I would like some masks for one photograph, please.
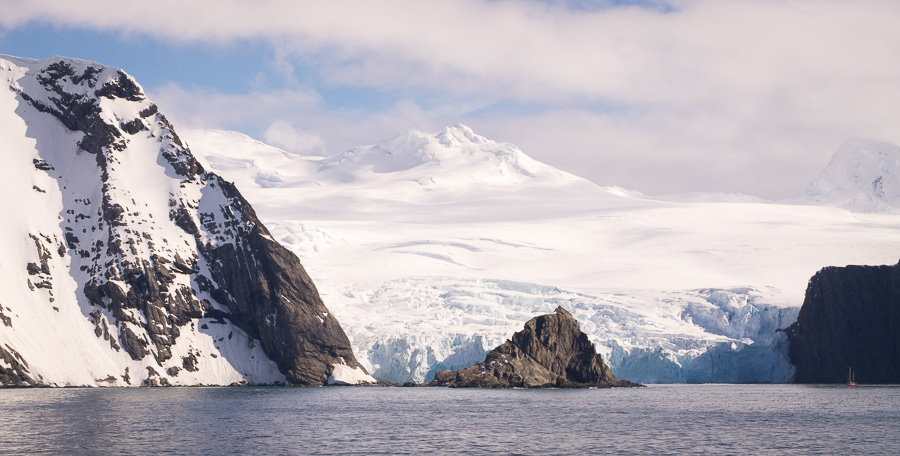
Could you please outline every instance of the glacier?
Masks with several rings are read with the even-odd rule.
[[[462,124],[434,133],[410,131],[378,143],[327,157],[297,155],[274,148],[239,133],[219,130],[191,130],[183,133],[200,161],[237,184],[274,236],[302,258],[328,306],[338,316],[362,364],[377,378],[394,382],[429,381],[437,370],[462,368],[479,361],[529,319],[561,306],[574,314],[618,378],[647,383],[688,382],[788,382],[793,376],[782,331],[796,319],[808,279],[824,265],[895,263],[900,254],[900,216],[893,212],[863,213],[809,203],[771,203],[741,195],[671,195],[657,198],[617,187],[602,187],[532,159],[514,145],[486,139]]]

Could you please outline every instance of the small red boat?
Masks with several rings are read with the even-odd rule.
[[[846,384],[848,386],[858,386],[856,382],[855,381],[854,375],[852,371],[852,367],[850,367],[848,373],[848,380]]]

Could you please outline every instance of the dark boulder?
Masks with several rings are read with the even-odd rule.
[[[786,330],[790,342],[789,356],[796,368],[795,381],[799,383],[842,383],[847,381],[848,369],[852,368],[859,383],[900,383],[900,264],[891,266],[864,266],[826,267],[815,274],[810,280],[797,321]]]
[[[640,386],[631,382],[618,380],[603,361],[601,355],[597,354],[594,346],[572,315],[560,306],[553,313],[536,317],[527,322],[523,330],[515,333],[512,338],[488,353],[483,362],[458,371],[439,371],[429,386],[509,388],[514,387],[595,387]]]

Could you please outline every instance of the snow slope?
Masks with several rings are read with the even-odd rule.
[[[49,96],[28,73],[35,73],[47,63],[6,57],[0,59],[0,80],[16,90],[0,90],[0,142],[5,149],[0,158],[5,179],[0,179],[4,216],[0,230],[2,267],[2,306],[13,320],[0,333],[2,344],[28,361],[32,379],[55,385],[138,385],[143,381],[150,368],[161,372],[170,367],[182,368],[181,359],[202,351],[202,363],[210,368],[195,372],[183,369],[172,384],[227,384],[240,381],[271,382],[284,378],[258,347],[254,348],[245,332],[213,324],[210,331],[201,330],[199,323],[183,332],[169,364],[161,367],[150,357],[136,361],[124,350],[110,349],[118,340],[107,335],[110,327],[115,335],[115,320],[111,315],[86,303],[80,287],[89,280],[88,261],[78,255],[66,255],[68,244],[63,233],[79,238],[82,245],[91,245],[98,226],[91,205],[103,199],[99,186],[103,183],[94,155],[76,151],[76,144],[84,135],[68,130],[59,120],[23,104],[17,90],[50,104]],[[121,188],[118,201],[128,201],[129,216],[138,219],[154,239],[166,239],[174,247],[169,256],[180,255],[190,258],[183,231],[167,218],[170,193],[179,187],[157,160],[159,145],[154,137],[144,141],[131,141],[128,154],[120,154],[119,168],[108,180],[128,179],[136,181],[136,188],[162,188],[167,190],[134,194]],[[150,103],[118,103],[124,100],[104,100],[107,115],[117,121],[135,119]],[[222,338],[232,335],[221,351],[235,351],[238,356],[212,358]],[[116,69],[103,68],[96,76],[100,85],[117,77]],[[81,75],[91,63],[67,59],[56,59],[72,66]],[[24,265],[41,264],[43,256],[49,270],[32,275]],[[227,359],[248,360],[246,364],[233,365]],[[139,331],[132,323],[123,323],[123,328]],[[36,169],[36,163],[46,163],[47,170]],[[147,242],[139,242],[135,248],[145,250]],[[95,327],[101,327],[103,338],[95,335]],[[153,129],[153,135],[162,136],[166,132]],[[70,82],[68,89],[76,91],[75,84]],[[96,311],[94,321],[88,315]]]
[[[0,56],[0,81],[9,87],[0,91],[0,190],[3,194],[0,249],[0,382],[76,386],[181,385],[284,382],[285,378],[265,344],[265,327],[275,332],[280,328],[277,311],[260,331],[253,318],[235,310],[243,305],[249,314],[267,303],[245,304],[222,279],[223,261],[262,257],[267,250],[250,245],[268,235],[244,200],[216,175],[203,172],[167,121],[134,80],[122,71],[86,61],[57,57],[42,61]],[[336,360],[330,370],[357,370],[348,345],[348,359]],[[340,328],[324,310],[315,325],[319,332],[326,326]],[[229,281],[240,282],[241,272],[229,275]],[[279,270],[282,276],[299,272]],[[330,372],[321,372],[322,383]],[[257,269],[253,277],[266,275]],[[294,310],[300,305],[283,304]],[[254,284],[242,282],[247,290]]]
[[[563,306],[580,321],[618,377],[640,382],[777,382],[789,380],[793,371],[785,355],[783,334],[776,331],[794,322],[809,278],[824,265],[895,263],[900,256],[900,217],[894,214],[857,214],[830,207],[762,204],[740,197],[726,203],[658,201],[617,188],[603,188],[533,160],[512,145],[491,141],[458,124],[436,134],[409,132],[383,142],[328,158],[304,157],[280,151],[235,132],[190,130],[185,135],[199,159],[237,184],[277,239],[301,255],[329,307],[337,314],[361,360],[376,377],[394,381],[429,380],[437,369],[463,367],[477,361],[532,317]]]

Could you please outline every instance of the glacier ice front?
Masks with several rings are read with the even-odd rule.
[[[629,290],[628,294],[616,293],[587,294],[522,282],[441,278],[409,278],[382,284],[376,289],[361,292],[363,299],[355,303],[331,304],[341,315],[362,314],[368,318],[367,324],[350,318],[346,326],[360,360],[376,378],[393,382],[430,381],[439,370],[459,369],[481,361],[489,349],[504,342],[524,321],[562,306],[575,316],[617,376],[644,383],[703,382],[752,382],[775,383],[790,381],[794,371],[787,357],[786,339],[781,331],[796,319],[798,308],[768,303],[764,292],[752,288],[708,289],[667,292],[648,290]]]

